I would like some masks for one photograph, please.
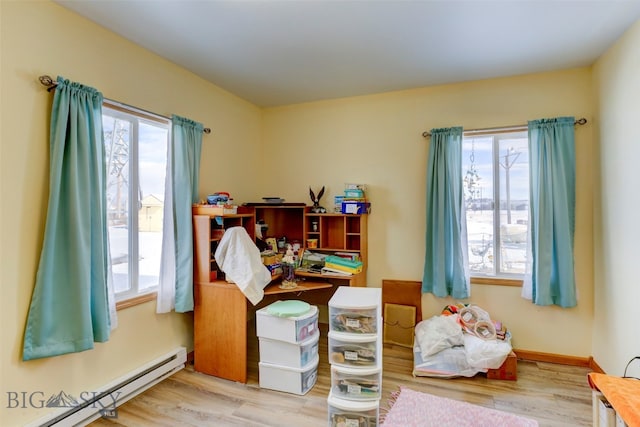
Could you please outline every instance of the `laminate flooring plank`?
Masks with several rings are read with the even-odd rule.
[[[146,426],[285,427],[314,427],[327,425],[327,398],[331,385],[331,373],[328,358],[326,325],[321,324],[318,376],[315,386],[304,396],[259,388],[258,341],[251,327],[248,342],[248,368],[247,385],[195,372],[192,364],[119,407],[117,419],[97,419],[91,426]],[[542,427],[584,427],[592,425],[591,392],[587,382],[588,367],[560,365],[544,362],[518,361],[518,381],[488,379],[482,374],[469,378],[445,379],[413,376],[413,349],[385,344],[383,352],[383,386],[380,404],[381,412],[387,411],[390,396],[402,386],[418,391],[471,403],[536,419]]]

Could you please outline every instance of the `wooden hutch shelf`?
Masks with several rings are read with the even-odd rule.
[[[247,343],[248,321],[253,318],[253,311],[284,298],[295,298],[317,305],[325,305],[339,286],[366,286],[367,234],[367,215],[317,214],[310,212],[309,208],[301,203],[279,205],[252,203],[238,208],[238,214],[228,214],[217,212],[210,214],[205,210],[194,207],[193,223],[194,231],[194,367],[196,371],[244,383],[247,377]],[[295,275],[301,279],[295,289],[279,289],[279,280],[275,280],[264,289],[264,299],[254,307],[235,284],[220,279],[214,257],[215,250],[225,230],[234,226],[244,226],[250,236],[255,239],[255,224],[261,220],[268,225],[265,237],[286,237],[288,243],[297,241],[303,246],[307,239],[318,238],[319,244],[313,251],[330,253],[337,252],[358,252],[363,263],[363,272],[352,276],[328,275],[299,271]],[[317,222],[317,232],[312,229],[312,222]]]

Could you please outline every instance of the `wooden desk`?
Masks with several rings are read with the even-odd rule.
[[[640,426],[640,380],[628,378],[615,377],[600,373],[592,372],[588,374],[588,382],[592,389],[603,394],[606,399],[620,417],[629,426]],[[597,403],[594,398],[594,426],[598,421],[596,418],[597,412],[596,407]]]
[[[280,289],[277,283],[272,283],[265,288],[265,295],[262,301],[255,307],[250,303],[236,285],[223,281],[194,284],[194,367],[196,371],[243,383],[247,382],[247,344],[248,320],[255,318],[249,314],[280,299],[299,299],[315,305],[326,304],[333,294],[337,286],[348,286],[354,279],[333,277],[324,279],[318,275],[310,275],[303,281],[298,281],[298,287],[293,289]]]

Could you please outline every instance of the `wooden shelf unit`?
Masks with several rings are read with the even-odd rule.
[[[257,306],[252,306],[235,284],[220,280],[209,283],[196,283],[194,289],[195,304],[194,313],[194,369],[199,372],[242,383],[247,381],[247,362],[248,322],[255,319],[255,310],[282,299],[297,299],[316,305],[326,304],[339,286],[349,286],[348,281],[323,277],[322,280],[309,280],[302,282],[295,289],[280,289],[277,282],[266,286],[264,299]]]
[[[244,213],[216,215],[198,214],[193,215],[194,263],[194,283],[208,283],[218,279],[219,273],[214,256],[217,246],[225,230],[235,226],[241,226],[245,228],[252,239],[255,239],[255,215],[252,209]]]
[[[366,286],[367,232],[367,215],[313,214],[303,203],[282,205],[250,204],[241,208],[237,214],[210,215],[204,214],[202,209],[194,209],[193,221],[194,233],[194,367],[196,371],[243,383],[247,381],[247,345],[248,321],[253,318],[254,311],[280,299],[296,298],[315,305],[326,305],[338,286]],[[214,258],[215,249],[225,229],[234,226],[244,226],[251,237],[255,239],[255,224],[262,219],[268,226],[265,237],[286,237],[288,243],[298,241],[304,247],[307,238],[318,238],[320,246],[313,251],[332,252],[341,251],[358,252],[364,264],[364,272],[351,276],[324,275],[305,272],[296,272],[296,276],[303,278],[295,289],[280,289],[277,279],[264,289],[265,297],[256,307],[250,303],[236,285],[214,277],[213,273],[217,271]],[[312,219],[318,221],[319,229],[316,235],[310,228]]]
[[[363,272],[354,276],[354,283],[350,286],[366,286],[366,274],[368,258],[368,214],[315,213],[311,212],[311,208],[308,207],[305,212],[304,227],[304,239],[318,239],[318,247],[310,250],[323,253],[346,252],[359,254],[360,259],[363,263]],[[315,277],[321,275],[301,272],[300,275]]]
[[[304,244],[303,225],[305,209],[305,205],[301,203],[299,204],[281,205],[259,204],[255,204],[251,207],[255,212],[255,218],[256,222],[263,221],[268,227],[265,237],[275,237],[277,238],[286,237],[287,242],[298,242],[302,247]]]

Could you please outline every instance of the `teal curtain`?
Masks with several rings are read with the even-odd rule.
[[[468,298],[470,294],[466,245],[466,221],[464,211],[464,202],[462,172],[462,127],[432,129],[427,170],[426,213],[426,248],[422,288],[422,293],[432,293],[439,297],[453,296],[455,298]]]
[[[49,197],[44,239],[24,336],[23,361],[92,349],[95,342],[108,341],[110,334],[110,325],[107,290],[108,262],[108,250],[106,208],[106,178],[102,123],[102,94],[95,89],[58,77],[52,108],[50,135],[50,168]]]
[[[163,264],[160,274],[160,281],[157,305],[157,312],[162,313],[175,309],[176,313],[192,311],[194,307],[193,290],[193,249],[192,204],[198,202],[199,175],[203,128],[202,124],[173,114],[172,119],[172,137],[169,149],[165,195],[165,211],[162,256]]]
[[[575,166],[574,117],[561,117],[560,118],[533,120],[528,123],[529,135],[530,181],[530,248],[531,252],[530,273],[525,280],[523,295],[538,305],[558,305],[562,307],[572,307],[577,304],[574,269],[575,191]]]

